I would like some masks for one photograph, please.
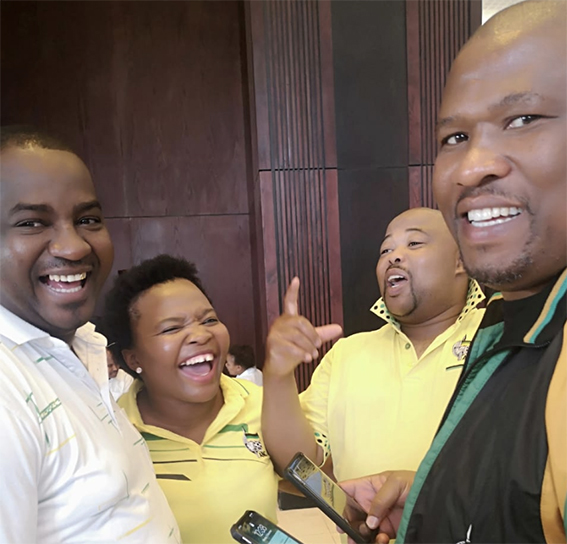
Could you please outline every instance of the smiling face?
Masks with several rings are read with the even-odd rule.
[[[401,323],[421,323],[436,316],[456,304],[464,304],[468,281],[459,260],[457,247],[439,212],[435,210],[420,208],[406,211],[397,217],[390,223],[380,249],[380,255],[376,270],[379,287],[389,312]]]
[[[156,285],[140,295],[133,304],[131,318],[134,347],[124,352],[125,359],[131,370],[142,368],[142,378],[149,396],[155,398],[166,398],[192,403],[204,403],[215,399],[220,393],[219,381],[230,343],[228,330],[219,320],[208,299],[193,283],[185,279],[176,279],[169,282]]]
[[[472,41],[459,56],[448,80],[440,113],[438,136],[440,148],[435,166],[434,191],[441,210],[459,245],[465,266],[470,275],[494,289],[502,290],[506,298],[520,298],[538,291],[567,265],[567,234],[566,115],[567,110],[565,23],[563,14],[557,23],[546,23],[519,35],[518,24],[507,33],[501,27],[499,32],[485,33]]]
[[[69,341],[77,328],[87,322],[93,314],[97,297],[112,265],[113,249],[95,193],[90,175],[84,163],[75,155],[66,151],[48,150],[35,147],[24,148],[9,147],[2,151],[0,159],[1,198],[0,207],[0,269],[1,303],[21,318],[56,337]]]

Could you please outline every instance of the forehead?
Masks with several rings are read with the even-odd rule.
[[[56,150],[47,150],[34,147],[32,148],[9,148],[3,151],[0,156],[0,176],[2,196],[2,206],[3,210],[10,209],[16,204],[23,201],[29,204],[49,204],[55,209],[68,205],[73,206],[81,202],[95,198],[95,192],[91,177],[84,163],[75,155],[69,152]]]
[[[441,216],[434,213],[426,212],[410,211],[402,214],[391,221],[387,229],[386,236],[394,236],[410,232],[422,231],[428,235],[433,235],[439,232],[443,225],[443,220]]]
[[[525,101],[542,101],[553,104],[564,105],[566,97],[566,54],[565,37],[559,38],[554,31],[549,37],[541,33],[530,36],[517,37],[502,44],[504,37],[496,35],[473,40],[463,51],[456,60],[450,73],[444,93],[440,111],[440,118],[457,115],[472,115],[489,112],[507,98],[530,94],[532,98]],[[528,107],[534,105],[526,103]]]
[[[208,309],[212,308],[210,303],[206,297],[198,287],[188,280],[179,278],[162,284],[155,285],[140,295],[135,304],[138,311],[145,317],[149,318],[153,321],[158,321],[179,314],[184,314]]]

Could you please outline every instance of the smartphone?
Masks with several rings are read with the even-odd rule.
[[[243,544],[303,544],[270,521],[254,511],[248,510],[244,514],[231,528],[231,535],[237,541]]]
[[[369,531],[365,537],[347,521],[343,515],[346,506],[360,511],[363,519],[366,517],[362,508],[353,498],[349,496],[329,477],[314,463],[302,453],[297,453],[284,471],[284,477],[300,490],[304,495],[313,500],[320,509],[339,527],[357,543],[362,544],[373,541],[375,534]]]

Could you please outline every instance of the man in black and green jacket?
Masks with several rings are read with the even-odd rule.
[[[457,57],[448,79],[438,121],[439,150],[435,165],[434,191],[442,213],[458,243],[468,274],[495,291],[467,358],[466,365],[435,439],[417,474],[392,472],[344,483],[344,487],[369,511],[368,526],[380,528],[379,543],[396,534],[398,542],[460,543],[543,542],[565,542],[567,527],[565,515],[567,491],[567,217],[567,82],[567,14],[565,1],[521,2],[497,15],[475,34]]]

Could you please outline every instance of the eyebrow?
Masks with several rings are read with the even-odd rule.
[[[416,227],[410,227],[405,230],[405,232],[417,232],[421,233],[425,235],[429,235],[426,231],[420,228]],[[387,234],[384,238],[382,243],[392,236],[391,234]]]
[[[53,213],[54,211],[53,207],[45,204],[16,203],[9,212],[10,216],[23,211],[29,211],[43,213]],[[76,214],[97,208],[103,211],[100,202],[96,200],[92,200],[75,206],[74,210]]]
[[[97,200],[93,200],[87,202],[76,205],[74,208],[75,213],[80,213],[94,209],[99,209],[102,213],[102,207],[99,201]]]
[[[541,101],[543,97],[539,93],[529,92],[521,92],[517,93],[512,93],[506,96],[496,104],[489,106],[489,111],[497,110],[509,106],[521,103],[527,104]],[[459,120],[461,116],[449,116],[444,118],[439,119],[436,124],[436,133],[445,126]]]
[[[160,326],[166,323],[171,322],[176,323],[185,321],[185,316],[172,316],[163,319],[158,322],[157,325]],[[197,319],[201,319],[207,315],[215,312],[214,308],[210,307],[202,311],[196,315]]]

